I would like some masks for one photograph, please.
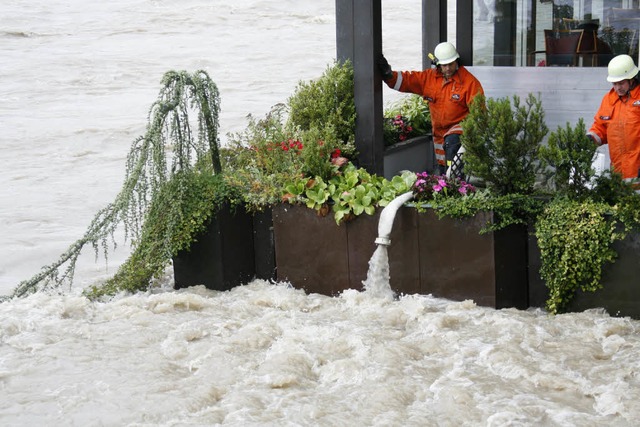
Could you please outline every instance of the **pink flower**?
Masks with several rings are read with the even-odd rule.
[[[344,157],[338,156],[340,157],[334,157],[330,159],[331,163],[339,167],[341,167],[348,163],[348,159]]]
[[[434,198],[447,197],[463,197],[475,192],[477,190],[472,185],[456,178],[447,178],[446,176],[430,175],[426,172],[416,173],[416,180],[413,186],[413,191],[418,201],[423,200],[429,200]]]
[[[445,180],[440,178],[439,180],[438,178],[437,184],[434,184],[433,186],[433,190],[437,192],[439,192],[447,187],[447,184]]]

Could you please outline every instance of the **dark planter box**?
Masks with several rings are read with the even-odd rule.
[[[294,287],[302,289],[309,293],[318,293],[326,295],[336,295],[346,289],[362,290],[368,271],[368,263],[376,248],[375,241],[377,232],[380,209],[372,216],[364,214],[351,221],[337,225],[332,214],[322,217],[315,211],[302,206],[285,204],[275,207],[273,213],[277,275],[278,281],[290,281]],[[411,214],[412,209],[398,214],[390,237],[393,243],[389,250],[390,276],[391,288],[398,293],[419,293],[419,278],[417,254],[417,239],[409,237],[415,229],[415,219]]]
[[[391,288],[398,294],[427,294],[457,300],[474,299],[477,304],[498,308],[508,307],[527,308],[527,234],[524,228],[516,227],[481,235],[479,231],[491,217],[490,213],[463,220],[438,219],[432,211],[420,215],[413,207],[403,207],[397,213],[390,237],[392,244],[388,247]],[[375,216],[362,215],[352,221],[337,226],[332,216],[320,217],[315,211],[302,206],[282,205],[275,208],[273,213],[278,279],[290,281],[294,287],[321,294],[334,295],[346,289],[361,289],[368,270],[368,262],[375,249],[379,212]]]
[[[267,207],[264,211],[253,213],[252,223],[253,229],[254,258],[255,262],[255,277],[264,280],[276,280],[275,247],[273,229],[272,209]]]
[[[234,211],[225,206],[216,215],[210,223],[205,233],[199,236],[188,251],[182,251],[173,258],[175,288],[182,288],[197,285],[204,285],[210,289],[224,291],[249,281],[256,277],[266,279],[275,279],[275,263],[270,211],[255,215],[251,215],[239,208]]]
[[[567,307],[568,312],[577,312],[595,308],[604,308],[609,315],[617,317],[631,317],[635,319],[640,319],[640,287],[637,282],[640,275],[640,233],[631,233],[623,240],[614,242],[613,247],[619,256],[614,263],[603,266],[602,279],[603,288],[594,292],[584,292],[579,289],[574,298]],[[545,303],[548,297],[548,290],[539,273],[541,264],[540,253],[535,236],[532,231],[529,240],[529,290],[530,306],[535,307],[545,307]]]
[[[421,293],[456,300],[472,299],[479,305],[500,308],[512,307],[523,309],[528,308],[527,263],[527,229],[523,226],[511,226],[496,232],[480,234],[480,230],[493,220],[491,212],[480,213],[471,218],[459,219],[444,218],[439,220],[433,210],[418,215],[418,235],[420,246],[420,261]]]
[[[431,135],[415,137],[403,142],[385,148],[383,166],[384,164],[384,177],[390,179],[401,171],[406,170],[417,172],[421,172],[425,171],[432,172],[435,168],[435,160],[433,144],[433,140]]]
[[[331,216],[320,217],[315,210],[293,205],[284,204],[274,207],[273,216],[274,238],[278,281],[290,281],[296,288],[303,289],[310,293],[319,293],[327,295],[333,295],[344,289],[351,288],[349,268],[346,227],[337,226]]]

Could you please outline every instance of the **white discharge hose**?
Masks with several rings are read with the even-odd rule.
[[[413,192],[408,192],[398,196],[389,203],[382,211],[378,225],[378,236],[375,241],[376,244],[381,245],[389,246],[391,242],[389,237],[397,211],[402,205],[413,198]]]

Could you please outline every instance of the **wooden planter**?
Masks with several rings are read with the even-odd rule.
[[[197,285],[204,285],[210,289],[224,291],[249,281],[256,277],[266,279],[275,279],[275,264],[270,210],[253,216],[239,208],[232,212],[226,205],[214,217],[206,230],[191,247],[189,251],[181,251],[173,260],[175,288],[182,288]]]
[[[392,242],[388,249],[391,287],[398,294],[410,294],[421,293],[457,300],[474,299],[477,304],[498,308],[508,307],[527,308],[527,234],[524,228],[514,227],[497,232],[480,235],[479,231],[491,217],[490,213],[482,214],[470,219],[458,220],[449,219],[439,220],[432,211],[420,215],[413,207],[403,207],[397,213],[390,237]],[[353,221],[337,226],[332,216],[320,217],[312,210],[301,206],[283,205],[275,208],[273,213],[277,271],[278,280],[288,280],[295,287],[327,295],[334,295],[346,289],[361,289],[368,270],[368,262],[374,251],[379,212],[373,216],[361,215]]]
[[[619,255],[613,264],[606,264],[603,268],[602,280],[603,288],[594,292],[584,292],[579,289],[574,298],[567,307],[568,312],[577,312],[595,308],[604,308],[609,315],[617,317],[631,317],[635,319],[640,319],[640,287],[637,282],[640,275],[640,233],[631,233],[623,240],[614,242],[613,247]],[[532,231],[529,238],[529,298],[531,307],[544,307],[549,294],[548,290],[539,273],[541,264],[540,253],[535,236]]]
[[[309,293],[318,293],[326,295],[335,295],[346,289],[362,289],[361,277],[366,277],[366,268],[361,265],[365,258],[373,253],[374,246],[373,239],[352,255],[359,259],[360,263],[356,262],[350,263],[350,247],[347,232],[348,224],[338,226],[331,215],[322,217],[314,210],[301,206],[282,204],[273,209],[274,238],[278,281],[290,281],[296,287],[302,289]],[[360,226],[361,233],[373,236],[374,221],[362,220]],[[351,248],[357,246],[352,242]]]
[[[482,212],[471,218],[459,219],[444,218],[439,220],[432,210],[419,215],[419,225],[421,288],[422,293],[457,300],[473,299],[478,305],[500,308],[513,307],[523,309],[528,308],[527,265],[527,231],[525,227],[511,226],[496,232],[480,234],[480,230],[493,220],[493,212]]]
[[[384,151],[384,177],[390,179],[401,171],[406,170],[417,172],[421,172],[425,171],[432,172],[435,168],[435,161],[433,143],[433,139],[431,135],[424,135],[387,147]]]

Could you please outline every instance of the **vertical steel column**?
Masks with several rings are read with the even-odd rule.
[[[384,151],[382,118],[383,110],[381,78],[377,69],[376,59],[382,50],[381,0],[336,0],[336,25],[337,57],[339,61],[350,60],[354,68],[354,91],[356,111],[357,115],[355,136],[359,165],[371,173],[383,175],[384,171],[383,159]]]
[[[457,0],[456,29],[456,48],[461,58],[462,63],[469,66],[473,65],[473,3],[466,0]]]
[[[429,68],[431,65],[431,61],[427,56],[429,52],[433,52],[433,50],[438,43],[447,40],[447,0],[422,0],[422,49],[423,53],[422,60],[423,68]]]

